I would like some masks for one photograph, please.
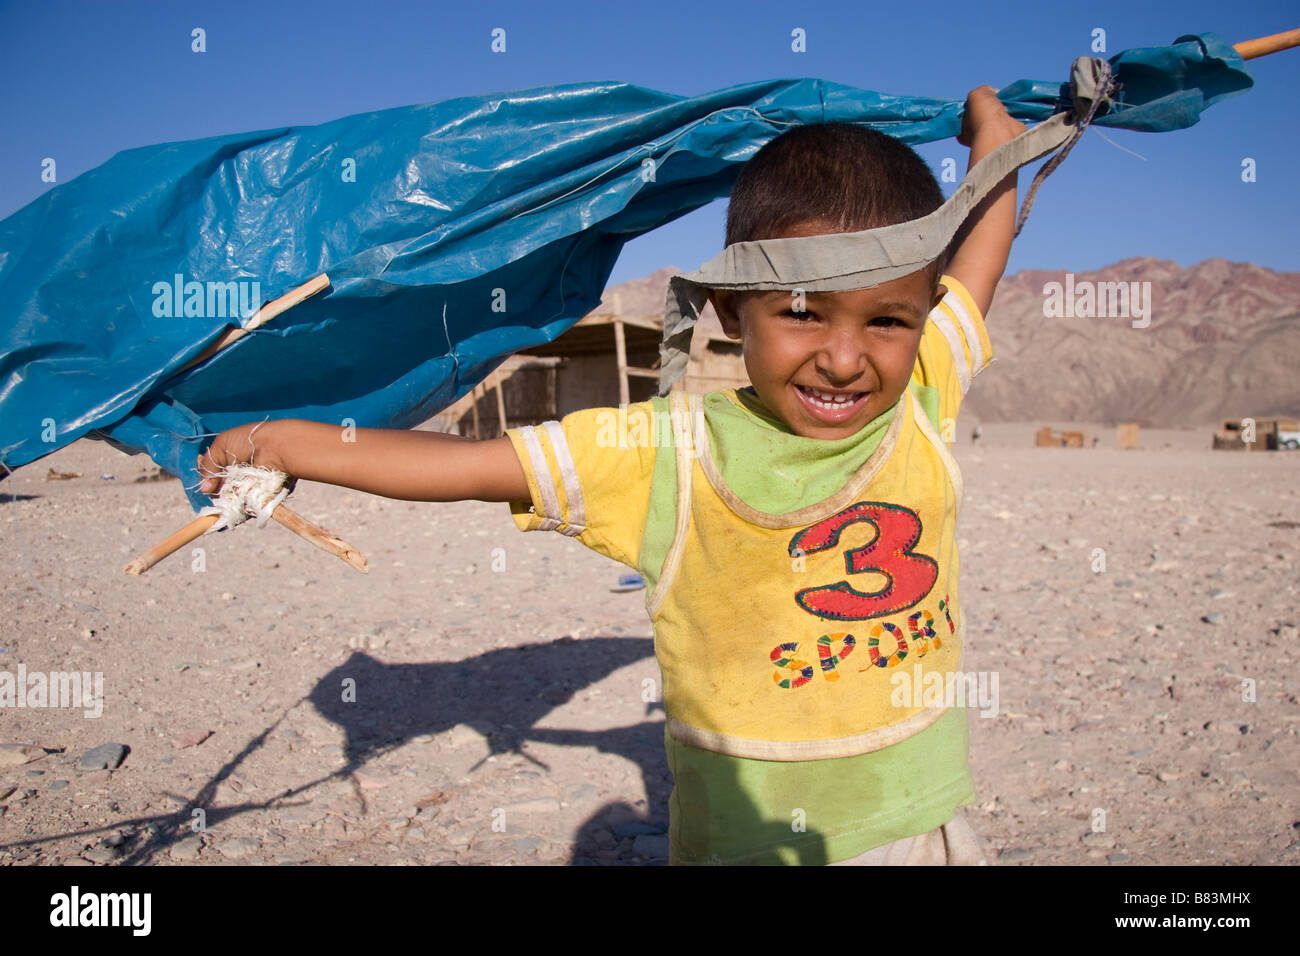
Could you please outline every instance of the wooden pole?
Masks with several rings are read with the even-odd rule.
[[[507,431],[507,418],[505,404],[503,394],[503,384],[502,375],[499,369],[494,374],[494,388],[501,436],[505,436]]]
[[[474,436],[475,440],[481,440],[480,417],[478,407],[478,398],[479,386],[475,385],[471,390],[470,395]]]
[[[204,361],[255,329],[329,286],[328,274],[321,274],[262,307],[253,315],[245,325],[228,330],[196,357],[178,370],[177,374]]]
[[[143,573],[163,559],[181,548],[206,532],[218,519],[219,515],[210,514],[197,517],[187,525],[130,562],[123,569],[126,574],[137,576]]]
[[[361,553],[336,536],[313,524],[289,509],[283,503],[276,507],[272,514],[274,520],[318,547],[337,556],[362,573],[368,573],[368,562]]]
[[[624,327],[621,318],[621,295],[615,292],[614,299],[614,318],[613,322],[614,330],[617,367],[619,382],[620,405],[625,406],[630,405],[630,392]]]
[[[343,540],[301,517],[281,503],[272,514],[274,520],[314,545],[339,557],[351,566],[363,573],[368,573],[368,562],[362,554]],[[221,517],[215,513],[197,517],[187,525],[123,567],[124,572],[131,575],[138,576],[170,555],[205,533]]]
[[[1243,59],[1247,60],[1256,58],[1293,47],[1300,46],[1300,28],[1235,44],[1234,48]]]

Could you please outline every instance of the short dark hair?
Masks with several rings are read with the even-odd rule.
[[[917,219],[931,213],[944,203],[943,192],[928,165],[916,152],[896,138],[868,127],[845,123],[798,125],[768,142],[742,168],[732,189],[726,222],[726,244],[784,237],[798,224],[819,221],[829,223],[838,232],[860,231]],[[946,250],[934,269],[936,285],[948,256]]]

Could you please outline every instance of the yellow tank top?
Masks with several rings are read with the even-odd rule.
[[[674,393],[671,404],[677,474],[677,525],[664,567],[647,605],[655,623],[656,654],[662,669],[669,735],[692,746],[741,757],[785,762],[865,754],[895,744],[932,725],[946,709],[942,700],[925,707],[910,694],[896,694],[891,677],[905,667],[910,682],[920,687],[929,673],[947,674],[960,668],[962,631],[958,600],[955,524],[962,491],[961,471],[909,388],[876,451],[838,492],[816,504],[784,514],[766,514],[746,504],[726,483],[714,460],[698,397]]]

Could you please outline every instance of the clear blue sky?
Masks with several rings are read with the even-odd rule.
[[[472,94],[577,81],[615,79],[682,94],[696,94],[761,78],[812,76],[885,92],[959,98],[982,82],[1001,87],[1019,78],[1065,80],[1073,57],[1088,54],[1094,28],[1106,30],[1107,56],[1129,47],[1167,44],[1183,33],[1213,31],[1232,42],[1300,26],[1300,2],[1107,2],[1079,4],[1000,2],[689,2],[355,2],[53,2],[0,3],[0,219],[52,188],[40,181],[41,159],[55,157],[61,183],[130,147],[279,126],[313,124],[353,113]],[[1146,161],[1113,147],[1092,130],[1046,184],[1009,268],[1092,269],[1131,255],[1153,255],[1187,265],[1215,256],[1300,272],[1297,108],[1300,49],[1251,62],[1256,88],[1210,109],[1195,129],[1168,134],[1104,133]],[[719,202],[631,243],[620,260],[612,281],[636,277],[668,263],[691,269],[721,249],[724,204]],[[965,168],[965,150],[951,140],[920,147],[932,165],[951,155]],[[491,29],[506,28],[508,52],[501,56],[489,50]],[[807,31],[807,53],[790,51],[790,32],[797,26]],[[208,52],[191,53],[190,30],[205,28]],[[1242,158],[1257,160],[1258,182],[1241,182]],[[1033,170],[1021,173],[1022,195]]]

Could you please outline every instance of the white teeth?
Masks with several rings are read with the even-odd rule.
[[[812,403],[821,407],[832,408],[852,403],[859,396],[855,394],[833,394],[810,388],[804,388],[805,395]]]

